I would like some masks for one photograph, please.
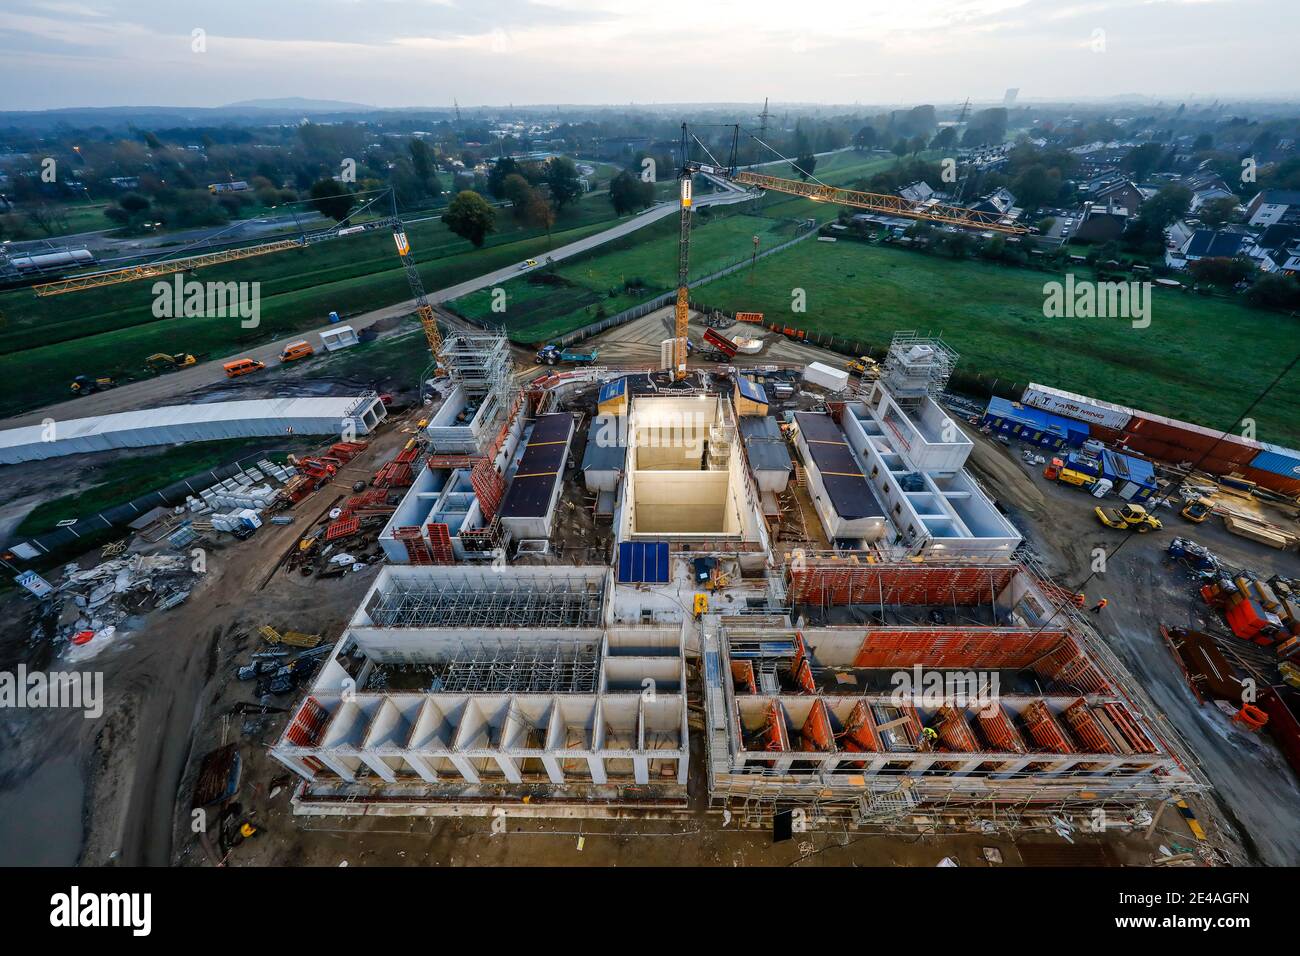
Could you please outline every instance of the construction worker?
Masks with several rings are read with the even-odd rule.
[[[261,829],[252,824],[250,819],[245,819],[241,824],[238,831],[241,841],[250,839],[261,834]]]
[[[1082,609],[1086,606],[1086,595],[1082,592],[1077,592],[1074,596],[1074,603],[1077,608]]]
[[[937,731],[930,727],[924,727],[921,733],[921,750],[931,750],[937,744],[939,737]]]
[[[1098,614],[1106,607],[1108,603],[1107,599],[1103,598],[1099,600],[1099,602],[1090,609],[1093,614]]]

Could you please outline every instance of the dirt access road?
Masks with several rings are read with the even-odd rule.
[[[1203,823],[1216,821],[1242,850],[1243,862],[1276,866],[1300,865],[1300,784],[1270,736],[1244,733],[1214,706],[1198,704],[1158,630],[1161,624],[1202,629],[1214,623],[1213,614],[1200,600],[1188,572],[1166,558],[1168,543],[1179,535],[1208,547],[1232,567],[1253,569],[1266,577],[1276,573],[1300,578],[1300,554],[1277,551],[1230,534],[1216,517],[1199,526],[1183,520],[1171,507],[1158,508],[1164,529],[1141,536],[1101,526],[1092,509],[1099,503],[1086,493],[1042,479],[1040,467],[1026,465],[1014,451],[968,428],[977,445],[976,468],[1062,584],[1076,586],[1088,577],[1095,547],[1108,549],[1106,569],[1085,586],[1089,606],[1104,597],[1110,603],[1093,621],[1100,634],[1182,738],[1214,788],[1212,795],[1194,803],[1211,805],[1213,811],[1199,814]],[[1242,655],[1251,648],[1239,642]]]
[[[337,637],[378,570],[374,567],[337,579],[317,580],[271,571],[314,519],[359,478],[367,478],[409,438],[410,421],[399,418],[386,421],[365,451],[328,484],[290,512],[298,519],[290,526],[265,525],[251,540],[241,542],[223,535],[201,541],[208,567],[189,599],[177,608],[128,620],[120,640],[79,669],[102,671],[105,695],[103,716],[92,721],[77,711],[51,709],[0,714],[0,806],[6,811],[0,825],[0,843],[16,842],[0,861],[96,865],[167,865],[173,857],[173,823],[187,826],[188,806],[177,806],[180,782],[192,759],[192,741],[214,718],[218,734],[239,734],[207,710],[233,675],[216,669],[236,648],[261,643],[254,631],[264,623]],[[9,670],[20,661],[32,668],[63,669],[48,644],[32,646],[27,641],[25,611],[31,606],[11,590],[0,611],[0,665]]]

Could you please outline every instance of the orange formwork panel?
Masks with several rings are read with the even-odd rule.
[[[831,752],[834,748],[833,743],[834,738],[825,702],[819,699],[814,702],[808,717],[800,731],[800,750],[805,751]]]
[[[302,704],[286,732],[286,738],[296,746],[307,747],[314,745],[319,739],[329,716],[324,707],[313,697],[309,696]]]
[[[1068,637],[1061,645],[1032,665],[1032,669],[1040,676],[1052,682],[1088,694],[1109,694],[1113,692],[1108,682],[1097,667],[1083,655],[1077,644]]]
[[[1089,708],[1086,701],[1082,698],[1065,709],[1063,716],[1073,735],[1082,745],[1087,753],[1114,753],[1115,749]]]
[[[791,596],[794,603],[822,605],[873,604],[911,606],[942,605],[972,606],[988,602],[1001,592],[1020,570],[1016,567],[900,565],[813,564],[790,569]]]
[[[325,541],[333,541],[350,536],[360,530],[360,519],[347,511],[343,511],[340,516],[328,525],[325,532]]]
[[[402,541],[407,551],[408,562],[413,565],[433,565],[433,559],[429,549],[428,544],[419,527],[413,526],[395,528],[394,539]]]
[[[1110,720],[1112,724],[1133,751],[1145,754],[1154,754],[1158,750],[1125,707],[1118,703],[1111,702],[1102,705],[1101,710]]]
[[[801,634],[797,632],[795,636],[796,653],[791,668],[791,675],[795,684],[805,693],[816,693],[817,689],[812,673],[811,663]]]
[[[444,523],[429,523],[426,527],[428,534],[430,556],[433,564],[440,565],[449,565],[455,563],[455,556],[451,542],[448,525]]]
[[[995,752],[1026,754],[1028,749],[1022,737],[999,703],[994,703],[976,712],[976,725],[989,750]]]
[[[779,703],[774,700],[770,704],[767,712],[766,723],[760,735],[762,749],[775,752],[785,752],[791,749],[784,718]]]
[[[751,661],[731,661],[731,667],[734,691],[738,693],[757,694],[758,690],[753,668]]]
[[[874,729],[874,721],[869,708],[865,701],[858,701],[851,712],[844,731],[837,737],[840,747],[847,752],[878,752],[881,748]]]
[[[940,709],[938,713],[938,732],[941,743],[950,750],[957,752],[976,752],[981,749],[963,713],[950,705]]]
[[[1024,710],[1022,718],[1031,738],[1039,750],[1059,754],[1067,754],[1075,752],[1068,738],[1046,705],[1042,700],[1034,700]]]
[[[1017,629],[995,628],[928,627],[924,628],[873,628],[866,635],[854,661],[855,667],[881,667],[914,666],[980,668],[986,669],[1027,667],[1050,652],[1067,637],[1062,630],[1042,631],[1029,634]]]

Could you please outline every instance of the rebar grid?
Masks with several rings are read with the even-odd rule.
[[[458,627],[463,628],[600,627],[603,606],[603,583],[559,575],[531,579],[508,578],[503,575],[500,581],[487,575],[482,581],[417,582],[393,581],[373,595],[366,610],[376,627]]]

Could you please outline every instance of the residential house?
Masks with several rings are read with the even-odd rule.
[[[1126,228],[1131,215],[1130,210],[1113,202],[1107,203],[1098,202],[1084,204],[1081,221],[1074,230],[1071,241],[1095,243],[1102,243],[1118,239]]]
[[[1263,190],[1254,197],[1247,206],[1246,212],[1247,220],[1251,226],[1265,227],[1277,224],[1300,224],[1300,191],[1276,190]]]
[[[1228,230],[1197,229],[1179,250],[1169,250],[1166,254],[1166,264],[1172,268],[1185,269],[1193,262],[1208,258],[1232,258],[1245,255],[1253,240],[1249,234]]]

